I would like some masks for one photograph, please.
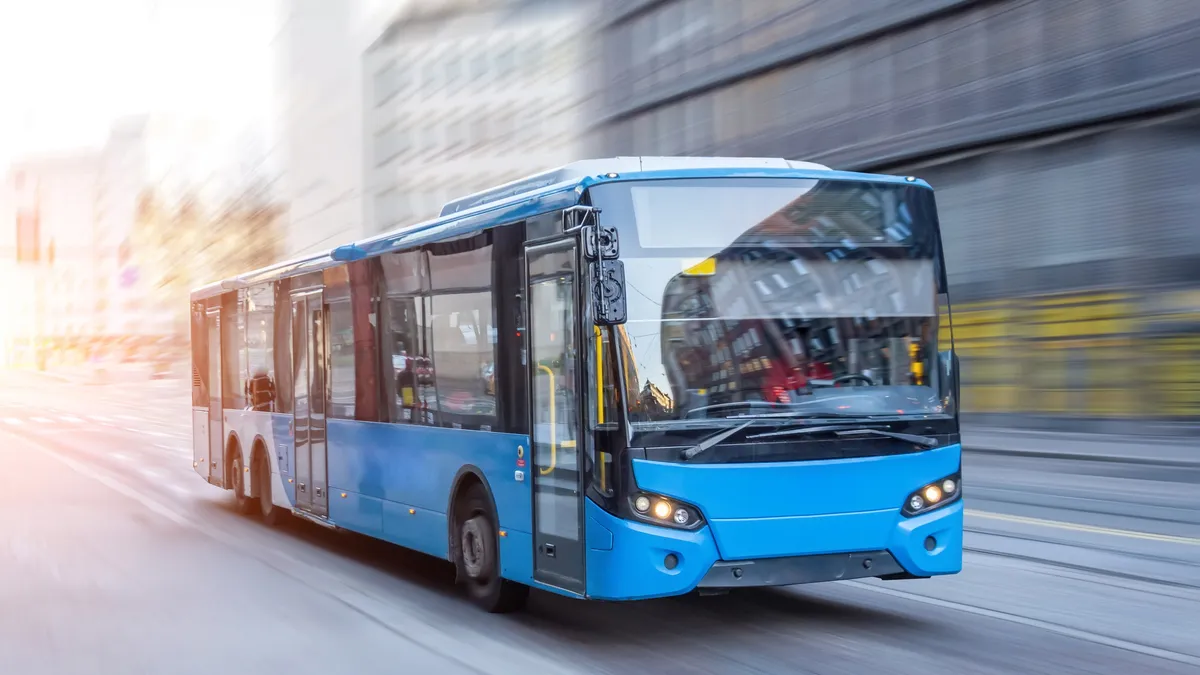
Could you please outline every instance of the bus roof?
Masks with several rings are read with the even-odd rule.
[[[409,225],[326,251],[279,263],[235,277],[208,284],[192,291],[191,301],[202,300],[229,291],[294,275],[317,271],[349,261],[465,235],[494,226],[577,204],[585,188],[598,183],[608,182],[696,177],[791,177],[914,183],[928,187],[926,183],[915,178],[836,171],[820,164],[776,158],[670,157],[614,157],[577,161],[555,169],[530,176],[447,202],[436,219]]]

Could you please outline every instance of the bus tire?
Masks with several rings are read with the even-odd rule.
[[[272,485],[270,465],[265,453],[259,452],[255,459],[256,469],[252,472],[258,486],[258,500],[260,508],[261,517],[264,523],[269,526],[276,526],[280,521],[283,511],[272,502]]]
[[[495,525],[497,519],[483,486],[477,483],[468,488],[455,512],[457,521],[455,529],[458,541],[455,563],[460,571],[459,575],[472,601],[486,611],[492,613],[509,613],[520,609],[525,605],[530,587],[501,578],[500,572],[499,545],[498,531]]]
[[[243,467],[243,462],[240,449],[237,445],[232,445],[230,450],[234,453],[228,468],[230,486],[234,493],[236,510],[239,514],[246,515],[253,511],[253,499],[246,494],[246,472]]]

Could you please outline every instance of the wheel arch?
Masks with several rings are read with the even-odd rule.
[[[243,446],[239,435],[236,430],[232,430],[228,433],[225,445],[225,450],[222,486],[226,489],[232,489],[232,484],[231,480],[232,472],[232,467],[235,456],[242,457],[243,463],[245,460],[242,455],[243,451]]]
[[[448,551],[447,558],[452,562],[457,561],[458,543],[456,534],[457,510],[460,499],[472,485],[477,483],[481,485],[485,493],[490,509],[497,521],[495,525],[499,530],[499,517],[493,492],[483,471],[477,466],[468,464],[461,467],[456,473],[452,482],[447,509]]]
[[[271,473],[271,467],[265,438],[261,434],[257,434],[252,443],[250,457],[248,466],[250,470],[250,497],[256,499],[261,497],[259,473],[264,467],[267,473],[266,479],[270,481]],[[263,462],[260,466],[260,457]]]

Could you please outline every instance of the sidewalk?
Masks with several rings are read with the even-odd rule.
[[[1065,459],[1081,459],[1097,461],[1200,468],[1200,439],[1160,438],[1149,437],[1034,431],[1007,428],[968,426],[962,432],[964,451],[975,453]]]

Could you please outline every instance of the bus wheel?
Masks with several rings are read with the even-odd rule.
[[[474,485],[469,488],[456,512],[458,541],[456,560],[469,596],[475,603],[488,612],[503,613],[515,611],[523,607],[528,597],[529,587],[504,579],[500,575],[500,566],[497,529],[494,524],[496,520],[482,485]]]
[[[279,507],[273,504],[272,495],[272,485],[270,464],[265,454],[259,453],[256,458],[256,469],[253,473],[258,485],[259,503],[262,520],[269,526],[277,525],[283,512]]]
[[[246,473],[244,469],[240,449],[234,447],[234,454],[229,467],[231,487],[235,496],[235,507],[238,513],[245,515],[250,513],[253,507],[252,499],[246,495]]]

